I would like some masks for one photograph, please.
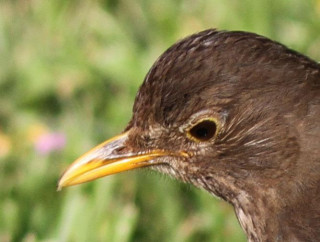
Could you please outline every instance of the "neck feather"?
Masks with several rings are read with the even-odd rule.
[[[257,193],[253,196],[254,193],[240,192],[231,202],[234,206],[237,217],[246,234],[249,241],[314,241],[320,238],[320,226],[319,191],[314,191],[310,188],[307,192],[300,192],[300,195],[296,198],[297,194],[291,194],[293,199],[283,198],[289,194],[287,193],[280,194],[271,189],[263,192],[263,195],[257,195],[262,193]],[[312,192],[317,195],[310,195],[309,192]]]

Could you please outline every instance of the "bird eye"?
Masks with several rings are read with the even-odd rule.
[[[207,141],[214,137],[216,133],[217,129],[217,125],[215,121],[210,119],[205,119],[207,120],[202,120],[195,125],[189,130],[188,131],[188,136],[192,139],[199,142]]]

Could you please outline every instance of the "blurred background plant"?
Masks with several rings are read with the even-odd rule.
[[[0,185],[0,241],[183,241],[246,241],[230,206],[204,192],[148,170],[133,171],[109,177],[87,184],[56,192],[56,184],[62,170],[83,152],[122,130],[130,118],[135,94],[145,75],[157,57],[167,48],[177,40],[192,33],[208,28],[250,31],[265,35],[319,60],[320,56],[320,0],[246,0],[242,1],[230,0],[180,0],[176,1],[118,0],[73,1],[59,0],[12,0],[0,2]]]

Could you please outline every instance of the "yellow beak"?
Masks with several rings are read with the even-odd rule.
[[[63,174],[58,183],[58,190],[60,190],[64,187],[78,184],[90,181],[105,176],[117,173],[124,171],[157,164],[161,163],[154,161],[155,158],[165,156],[187,156],[187,154],[183,152],[176,153],[159,150],[153,150],[146,152],[142,151],[136,152],[127,152],[128,148],[126,145],[127,140],[129,131],[114,137],[104,142],[83,155],[70,165],[68,169]]]

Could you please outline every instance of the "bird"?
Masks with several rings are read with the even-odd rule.
[[[104,142],[83,155],[70,165],[62,175],[58,183],[58,189],[86,182],[109,175],[138,168],[148,167],[205,190],[214,196],[221,198],[232,205],[238,220],[249,241],[319,241],[320,237],[320,70],[320,64],[310,58],[266,37],[251,32],[208,29],[186,37],[174,44],[157,59],[147,74],[135,98],[132,117],[127,126],[121,134]]]

